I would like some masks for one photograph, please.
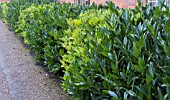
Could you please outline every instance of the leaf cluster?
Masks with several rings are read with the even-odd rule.
[[[86,12],[82,14],[76,19],[68,19],[69,29],[65,31],[65,37],[62,38],[63,42],[63,46],[67,49],[67,53],[63,56],[62,65],[66,70],[63,79],[64,81],[62,85],[65,90],[75,99],[89,100],[104,99],[119,99],[117,100],[125,99],[132,100],[136,99],[141,100],[145,99],[149,100],[153,99],[156,100],[166,100],[170,99],[170,55],[169,56],[170,48],[170,28],[169,24],[170,18],[170,8],[163,4],[152,9],[148,4],[144,7],[138,6],[134,9],[120,9],[116,7],[113,3],[108,2],[109,10],[100,11],[96,10],[95,11],[91,10]]]

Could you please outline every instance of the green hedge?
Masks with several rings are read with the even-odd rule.
[[[18,29],[15,31],[18,33],[22,36],[24,37],[24,41],[31,49],[36,55],[36,59],[42,61],[44,61],[45,66],[47,66],[51,72],[57,72],[61,67],[60,59],[61,61],[62,57],[60,56],[64,54],[65,50],[62,46],[60,42],[60,38],[63,37],[63,30],[66,30],[68,27],[67,20],[65,19],[70,18],[76,18],[79,14],[81,12],[81,8],[83,11],[83,6],[76,6],[69,4],[62,4],[62,5],[58,3],[50,3],[52,4],[47,4],[36,6],[34,4],[28,8],[24,10],[20,13],[20,15],[18,23]]]
[[[10,27],[11,27],[12,30],[15,30],[17,28],[18,24],[17,24],[20,13],[22,10],[28,7],[32,4],[34,3],[36,5],[44,4],[48,4],[52,2],[54,2],[57,0],[10,0],[10,2],[5,4],[7,4],[7,13],[5,19]]]
[[[66,31],[65,32],[64,38],[62,38],[63,42],[63,46],[68,50],[66,54],[63,57],[62,63],[65,69],[66,69],[65,76],[63,77],[64,81],[63,85],[64,89],[68,91],[69,94],[74,94],[71,96],[75,99],[80,99],[82,100],[87,99],[85,100],[96,99],[90,97],[90,93],[94,98],[97,94],[101,96],[101,92],[95,77],[94,74],[104,73],[103,72],[98,66],[90,65],[94,62],[89,62],[93,59],[90,58],[98,55],[93,54],[94,50],[96,52],[104,51],[100,47],[100,51],[96,49],[101,44],[103,40],[101,39],[102,33],[102,28],[107,28],[108,26],[106,22],[105,16],[109,16],[109,11],[105,10],[107,11],[90,10],[80,15],[78,19],[72,20],[73,19],[68,19],[69,26],[70,26],[68,30]],[[92,94],[91,94],[93,90],[97,92]]]
[[[164,5],[155,8],[151,10],[150,6],[146,5],[146,7],[139,8],[140,6],[132,10],[130,9],[118,9],[111,3],[107,4],[110,8],[111,14],[105,12],[108,11],[99,12],[101,11],[89,11],[79,16],[78,19],[69,19],[68,21],[70,28],[65,32],[65,36],[63,39],[63,45],[68,51],[63,57],[62,67],[63,65],[66,70],[63,79],[64,81],[62,85],[64,89],[68,91],[68,92],[74,99],[83,100],[114,99],[123,100],[137,100],[135,99],[141,100],[145,99],[150,100],[152,99],[157,100],[165,100],[170,99],[170,33],[169,29],[170,13],[169,8]],[[162,11],[163,6],[165,7],[165,11]]]
[[[55,2],[47,0],[26,0],[20,1],[16,0],[12,0],[8,3],[5,3],[3,8],[1,10],[5,11],[3,19],[8,25],[10,25],[13,30],[21,36],[23,37],[24,41],[24,43],[28,45],[34,53],[37,60],[43,61],[45,66],[47,66],[50,71],[55,73],[59,70],[63,70],[65,68],[61,68],[61,65],[60,60],[62,59],[61,55],[63,55],[66,50],[67,49],[63,48],[61,44],[59,39],[63,34],[63,30],[67,30],[68,26],[66,19],[69,18],[76,18],[82,11],[82,13],[87,9],[93,9],[98,7],[95,4],[90,7],[84,5],[80,6],[76,6],[71,4],[62,4]]]
[[[170,30],[170,8],[162,3],[157,7],[152,9],[149,5],[141,7],[141,3],[134,9],[121,9],[117,7],[112,3],[108,2],[107,6],[103,7],[94,5],[90,7],[84,6],[77,6],[69,4],[51,3],[51,0],[11,0],[11,2],[3,4],[1,11],[3,20],[9,24],[13,30],[23,37],[24,41],[30,48],[34,52],[37,59],[43,61],[50,71],[54,73],[64,71],[65,74],[63,78],[62,86],[73,99],[85,100],[107,99],[130,100],[137,99],[141,100],[145,99],[166,100],[170,99]]]
[[[7,3],[3,3],[3,1],[0,5],[0,18],[6,23],[7,23],[6,16],[7,18],[6,14],[7,16],[7,12],[8,6],[7,8]]]
[[[0,1],[0,19],[2,16],[2,3]]]
[[[3,3],[1,1],[0,3],[0,18],[2,18],[2,7]]]

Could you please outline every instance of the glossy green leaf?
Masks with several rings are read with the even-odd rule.
[[[162,84],[162,87],[170,87],[170,84]]]
[[[124,92],[124,100],[127,100],[128,94],[127,92]]]
[[[161,91],[159,87],[157,87],[158,94],[159,98],[159,100],[163,100],[163,96]]]
[[[164,47],[164,51],[167,55],[168,56],[170,57],[170,47],[165,44]]]
[[[167,22],[166,20],[165,29],[167,36],[169,34],[170,24],[169,25],[170,20],[168,20]]]
[[[143,72],[143,67],[142,66],[134,65],[135,70],[140,71],[138,72]]]
[[[144,68],[145,66],[145,61],[141,58],[139,58],[138,61],[138,65]]]
[[[127,90],[126,92],[131,96],[136,96],[135,92],[131,90]]]
[[[149,30],[151,31],[154,37],[156,37],[156,34],[154,29],[152,25],[148,25]]]
[[[159,6],[157,6],[154,11],[154,15],[157,17],[160,15],[160,11]]]
[[[152,78],[153,80],[152,76],[148,75],[146,75],[146,84],[151,84]]]
[[[125,35],[123,42],[123,43],[126,47],[127,44],[127,40],[128,41],[126,36]]]
[[[118,99],[118,97],[116,93],[112,91],[108,91],[109,94],[116,99]]]

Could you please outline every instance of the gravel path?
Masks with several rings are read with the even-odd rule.
[[[13,32],[9,31],[7,26],[0,20],[0,100],[68,100],[68,97],[59,86],[59,82],[56,84],[53,80],[46,76],[48,74],[43,70],[44,69],[40,66],[35,65],[35,63],[34,59],[30,54],[28,50],[22,45],[21,41],[17,39]]]

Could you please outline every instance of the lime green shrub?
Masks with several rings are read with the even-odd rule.
[[[166,100],[170,99],[170,41],[170,25],[169,27],[170,19],[170,8],[163,4],[157,7],[152,10],[150,6],[146,5],[146,7],[140,7],[140,1],[139,6],[132,10],[130,9],[117,9],[112,3],[108,3],[110,10],[98,11],[87,11],[86,13],[82,14],[76,19],[68,19],[69,29],[65,31],[64,37],[61,39],[63,42],[63,46],[67,49],[67,53],[63,57],[62,61],[62,65],[66,70],[63,79],[64,80],[62,85],[65,90],[72,96],[72,99],[84,100],[96,100],[100,99],[113,100],[141,100],[145,99],[150,100]],[[165,10],[161,9],[165,6]]]
[[[6,21],[7,19],[8,25],[12,28],[10,29],[15,30],[17,28],[18,24],[17,24],[20,13],[20,11],[21,11],[26,8],[30,6],[32,4],[38,5],[42,4],[46,4],[57,1],[55,0],[10,0],[9,4],[8,2],[7,5],[8,8],[7,13],[5,19]]]
[[[1,3],[1,5],[0,10],[1,8],[0,13],[1,11],[0,15],[1,19],[6,23],[7,23],[7,20],[5,19],[7,15],[7,11],[8,7],[7,8],[7,3]]]
[[[69,30],[65,31],[65,37],[63,38],[62,39],[64,43],[62,45],[68,50],[66,54],[63,57],[62,63],[66,70],[65,72],[65,76],[63,77],[64,81],[62,86],[63,86],[65,90],[67,90],[69,94],[72,94],[73,99],[82,99],[80,100],[88,99],[86,100],[100,98],[100,99],[104,98],[101,96],[108,93],[103,94],[102,87],[102,79],[100,79],[95,75],[99,75],[103,73],[104,77],[105,76],[107,75],[106,70],[104,72],[105,67],[107,67],[108,66],[103,66],[103,70],[99,65],[101,64],[97,61],[95,63],[95,59],[96,61],[99,56],[98,60],[102,59],[102,55],[97,54],[100,53],[105,54],[105,50],[107,50],[108,49],[102,47],[104,42],[107,42],[107,40],[104,40],[105,36],[103,32],[104,30],[109,29],[109,26],[107,25],[105,16],[108,16],[110,12],[109,10],[101,11],[95,10],[91,10],[84,13],[85,14],[80,14],[79,18],[74,20],[70,19],[68,19],[69,27],[70,25]],[[105,86],[111,86],[106,83]]]
[[[37,60],[44,61],[45,66],[47,66],[50,71],[55,72],[56,72],[61,69],[61,65],[60,60],[62,59],[61,55],[63,55],[65,51],[65,50],[62,46],[60,40],[63,36],[63,31],[67,29],[68,27],[68,25],[66,19],[69,18],[76,18],[83,9],[85,9],[84,6],[77,6],[69,4],[51,3],[52,4],[37,5],[39,6],[34,5],[34,4],[26,9],[25,9],[21,11],[18,23],[18,29],[15,31],[19,34],[23,37],[24,37],[24,41],[26,45],[27,44],[35,54]]]
[[[0,3],[0,19],[2,16],[2,3]]]
[[[36,59],[42,61],[44,61],[44,65],[47,66],[50,71],[55,72],[56,72],[61,69],[61,65],[60,60],[62,59],[61,55],[63,55],[66,50],[61,44],[60,42],[60,38],[63,37],[63,31],[67,29],[68,25],[66,19],[69,18],[76,18],[80,13],[81,11],[82,13],[87,9],[92,9],[96,8],[97,10],[97,5],[93,5],[90,7],[84,5],[80,6],[76,6],[71,4],[62,4],[53,2],[57,0],[11,0],[7,5],[8,10],[7,8],[6,14],[4,18],[7,22],[10,27],[18,34],[23,37],[24,41],[24,43],[28,45],[35,54]]]

